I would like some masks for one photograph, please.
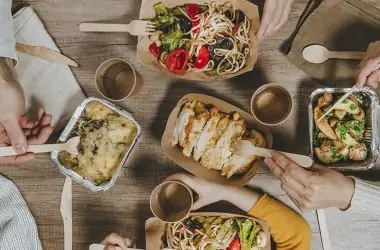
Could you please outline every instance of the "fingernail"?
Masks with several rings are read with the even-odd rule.
[[[27,149],[25,145],[23,144],[16,144],[14,147],[15,150],[17,154],[23,154],[27,152]]]

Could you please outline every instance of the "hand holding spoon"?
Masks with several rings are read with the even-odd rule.
[[[364,58],[365,54],[365,52],[334,51],[329,51],[328,49],[321,45],[310,45],[306,47],[305,47],[302,52],[303,57],[306,61],[319,64],[324,62],[331,58],[344,59],[353,59],[360,60]]]
[[[42,153],[54,151],[64,151],[64,150],[74,155],[77,155],[78,153],[77,147],[80,141],[80,137],[79,136],[69,139],[67,142],[59,144],[54,144],[32,145],[28,145],[28,147],[27,152],[40,153]],[[0,147],[0,156],[8,156],[17,155],[12,146],[9,146],[5,147]]]

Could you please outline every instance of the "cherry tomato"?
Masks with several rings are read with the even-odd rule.
[[[165,64],[168,70],[173,73],[176,74],[183,74],[188,63],[189,59],[189,55],[187,51],[183,49],[175,49],[175,50],[169,53],[166,58]]]
[[[236,237],[230,244],[228,248],[228,250],[241,250],[241,246],[239,237]]]
[[[184,7],[186,7],[186,11],[188,15],[191,19],[196,19],[196,15],[199,14],[199,6],[196,4],[188,4]],[[191,20],[192,22],[192,28],[193,28],[199,25],[199,20]],[[194,33],[198,33],[199,32],[199,28],[198,28],[193,31]]]
[[[187,14],[188,14],[191,19],[195,19],[197,17],[195,17],[199,12],[199,6],[196,4],[187,4],[186,6],[185,4]]]
[[[156,44],[157,43],[152,43],[151,45],[150,43],[149,49],[150,53],[154,55],[155,57],[159,57],[160,53],[160,49],[159,48]]]
[[[194,63],[194,67],[198,69],[201,69],[205,67],[208,63],[210,59],[210,54],[208,48],[204,45],[203,45],[200,50],[198,56],[195,61]]]

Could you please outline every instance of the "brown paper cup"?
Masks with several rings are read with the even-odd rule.
[[[104,61],[98,68],[95,75],[95,80],[96,86],[101,95],[107,99],[114,101],[119,101],[125,99],[133,94],[136,87],[138,74],[128,62],[124,60],[115,58]]]
[[[254,117],[261,123],[268,126],[273,126],[278,125],[286,121],[289,117],[293,109],[293,105],[292,98],[288,90],[286,90],[283,86],[279,84],[269,83],[258,88],[254,93],[251,99],[251,111]]]
[[[193,198],[192,191],[186,186],[180,182],[176,181],[167,181],[162,183],[154,189],[151,195],[150,202],[151,211],[156,217],[165,222],[176,222],[181,220],[187,217],[191,210],[193,203]]]

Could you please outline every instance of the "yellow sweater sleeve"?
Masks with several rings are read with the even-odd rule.
[[[256,204],[252,207],[248,213],[249,215],[267,222],[269,226],[272,237],[276,244],[278,250],[311,250],[311,229],[307,222],[299,215],[281,203],[266,195],[263,195]]]

